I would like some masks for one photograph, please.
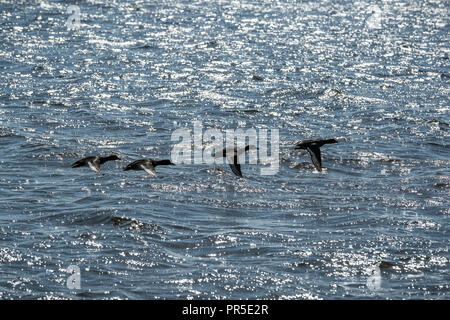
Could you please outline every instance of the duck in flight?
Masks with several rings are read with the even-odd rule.
[[[295,149],[306,149],[310,155],[311,157],[312,162],[317,170],[320,172],[322,171],[322,167],[321,154],[320,147],[324,145],[325,144],[337,143],[337,140],[333,139],[312,139],[314,140],[309,140],[297,142],[296,146],[295,144]]]
[[[102,164],[108,161],[116,160],[120,160],[120,158],[116,155],[111,155],[106,157],[94,156],[90,156],[77,161],[76,162],[72,164],[72,168],[87,166],[88,167],[92,170],[97,173],[101,173],[100,166]]]
[[[239,162],[238,161],[238,157],[242,154],[250,150],[252,150],[259,149],[252,145],[248,145],[244,147],[246,148],[238,148],[237,146],[231,147],[226,147],[222,150],[214,154],[214,158],[216,159],[224,157],[228,159],[227,160],[232,171],[236,176],[241,177],[242,177],[242,174]]]
[[[124,171],[133,170],[143,170],[149,174],[151,176],[155,176],[157,175],[155,169],[156,166],[161,165],[176,165],[169,160],[155,160],[148,158],[144,159],[141,159],[129,164],[123,169]]]

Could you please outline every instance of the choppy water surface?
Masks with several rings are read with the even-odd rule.
[[[55,299],[59,298],[122,299],[224,299],[321,299],[360,298],[391,299],[448,299],[450,281],[448,228],[450,175],[449,56],[449,13],[447,1],[379,1],[375,7],[371,1],[190,1],[72,1],[0,2],[0,193],[0,299]],[[201,121],[205,129],[280,129],[280,171],[274,176],[260,176],[260,165],[242,165],[245,179],[236,179],[227,166],[196,164],[158,167],[159,177],[149,178],[143,172],[121,171],[122,166],[141,157],[168,158],[173,145],[170,134],[183,127],[192,129],[194,120]],[[325,170],[316,173],[307,153],[291,149],[297,140],[334,136],[340,143],[321,148]],[[104,164],[101,176],[85,168],[71,169],[71,163],[86,155],[117,153],[123,160]],[[78,5],[81,16],[79,29],[67,30],[70,4]],[[66,287],[70,266],[80,267],[81,289]]]

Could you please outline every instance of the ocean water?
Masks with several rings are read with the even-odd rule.
[[[449,8],[447,0],[426,1],[320,1],[268,0],[54,1],[0,1],[0,286],[0,299],[449,299],[450,129],[449,99],[450,63]],[[149,177],[142,171],[121,171],[126,164],[141,158],[169,159],[175,143],[171,138],[176,129],[193,130],[195,121],[205,129],[227,130],[232,129],[279,130],[279,171],[274,175],[261,175],[262,164],[242,164],[243,179],[236,178],[226,164],[187,163],[157,167],[158,177]],[[298,140],[335,137],[339,143],[322,146],[323,172],[316,172],[307,152],[292,149]],[[71,168],[71,164],[84,156],[117,154],[122,160],[102,164],[102,175],[85,168]]]

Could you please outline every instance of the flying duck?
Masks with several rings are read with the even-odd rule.
[[[102,164],[108,161],[115,160],[120,160],[120,158],[116,155],[111,155],[106,157],[94,156],[90,156],[77,161],[76,162],[72,164],[72,168],[86,166],[88,167],[95,172],[100,173],[101,173],[100,166]]]
[[[295,144],[295,149],[306,149],[310,155],[311,157],[312,162],[317,170],[320,172],[322,171],[322,165],[320,147],[324,145],[325,144],[337,143],[337,140],[333,139],[312,139],[314,140],[309,140],[297,142],[296,146]]]
[[[147,172],[150,176],[156,176],[156,174],[155,167],[159,165],[176,165],[169,160],[155,160],[148,158],[146,159],[141,159],[129,164],[123,169],[124,171],[133,170],[143,170]]]
[[[243,153],[247,151],[252,150],[259,149],[252,145],[248,145],[244,147],[246,148],[238,148],[237,146],[231,147],[226,147],[222,150],[214,154],[214,158],[216,159],[224,157],[228,159],[227,160],[232,171],[236,176],[241,177],[242,177],[242,173],[241,170],[240,165],[238,162],[238,157]]]

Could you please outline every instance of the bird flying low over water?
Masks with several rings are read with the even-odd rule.
[[[237,146],[231,147],[226,147],[222,150],[214,154],[214,158],[218,159],[223,157],[227,158],[230,167],[233,173],[239,177],[242,177],[242,173],[241,170],[240,165],[238,162],[238,157],[243,153],[247,151],[252,150],[258,149],[258,148],[252,145],[248,145],[244,147],[246,148],[238,148]]]
[[[76,162],[72,164],[72,168],[86,166],[88,167],[95,172],[100,173],[101,173],[100,166],[102,164],[108,161],[115,160],[120,160],[120,158],[116,155],[111,155],[106,157],[94,156],[90,156],[77,161]]]
[[[333,139],[314,139],[312,140],[308,140],[297,142],[296,146],[295,144],[295,149],[306,149],[310,155],[311,157],[312,162],[318,171],[320,172],[322,171],[322,167],[321,154],[320,147],[324,145],[325,144],[337,143],[337,140]]]
[[[141,159],[129,164],[123,169],[124,171],[133,170],[143,170],[149,174],[151,176],[155,176],[157,175],[155,169],[156,166],[161,165],[176,165],[169,160],[155,160],[148,158],[146,159]]]

